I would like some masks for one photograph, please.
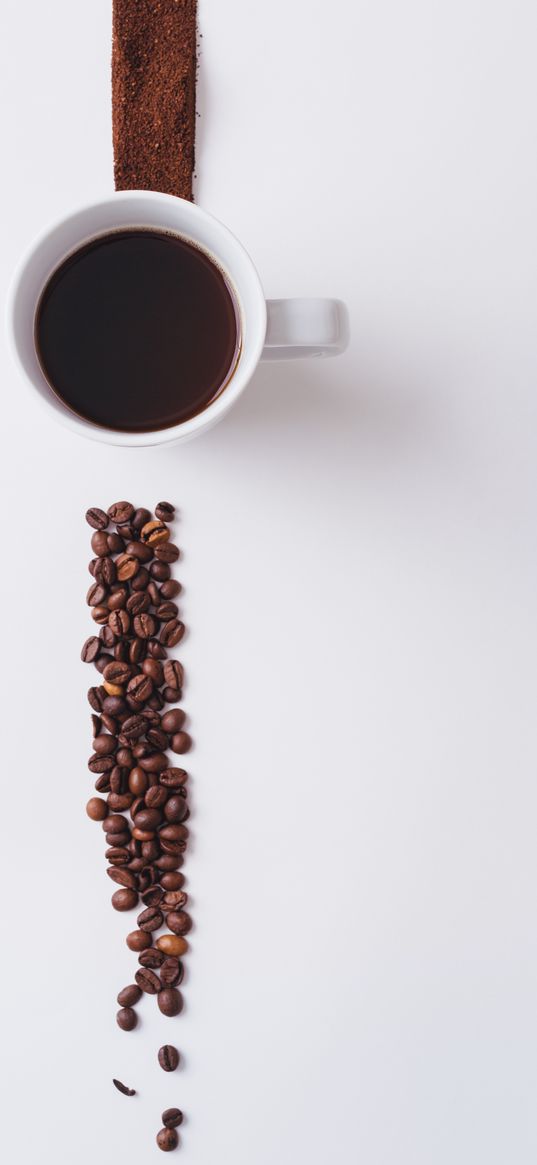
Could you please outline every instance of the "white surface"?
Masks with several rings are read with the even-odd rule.
[[[236,409],[209,435],[178,449],[127,451],[86,445],[28,408],[12,366],[2,365],[3,590],[2,907],[2,1157],[19,1165],[157,1161],[152,1142],[161,1108],[176,1102],[186,1111],[182,1160],[190,1165],[355,1165],[534,1165],[537,1155],[537,1007],[535,681],[536,292],[534,6],[529,0],[272,2],[270,12],[243,0],[202,0],[201,118],[198,155],[199,201],[242,237],[262,275],[267,295],[338,295],[351,305],[353,344],[341,361],[263,367]],[[109,909],[100,830],[85,819],[88,669],[78,663],[79,645],[88,633],[85,508],[124,496],[143,504],[168,497],[180,504],[188,683],[185,702],[198,746],[191,758],[195,844],[187,866],[196,924],[182,1019],[166,1022],[148,1002],[138,1034],[123,1035],[114,1026],[115,992],[132,977],[133,960],[122,944],[125,921]],[[110,190],[109,0],[86,4],[3,1],[2,284],[31,236],[72,205]],[[157,1046],[166,1037],[184,1050],[185,1070],[169,1078],[154,1065]],[[113,1074],[139,1089],[136,1101],[114,1093]]]

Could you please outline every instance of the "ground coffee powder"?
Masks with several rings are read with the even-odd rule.
[[[115,189],[149,189],[168,193],[192,200],[192,180],[194,164],[196,56],[196,20],[197,0],[113,0],[112,92]]]

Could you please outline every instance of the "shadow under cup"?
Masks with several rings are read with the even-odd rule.
[[[94,425],[118,432],[140,434],[175,427],[199,415],[222,394],[235,372],[241,353],[241,316],[236,293],[226,272],[202,246],[174,231],[143,227],[120,227],[95,236],[68,255],[49,276],[36,306],[34,333],[35,347],[41,369],[52,391],[71,412]]]

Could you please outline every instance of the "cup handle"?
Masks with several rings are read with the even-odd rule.
[[[267,327],[265,343],[261,359],[266,360],[283,360],[309,356],[334,356],[343,352],[347,346],[349,337],[348,311],[343,301],[320,298],[294,298],[267,300]]]

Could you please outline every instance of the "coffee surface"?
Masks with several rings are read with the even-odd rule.
[[[36,317],[36,343],[39,359],[50,386],[71,410],[98,425],[120,431],[150,431],[175,425],[200,413],[220,392],[229,379],[237,359],[240,340],[237,307],[224,275],[205,253],[178,236],[149,229],[118,230],[89,242],[64,261],[51,277],[43,291]]]

